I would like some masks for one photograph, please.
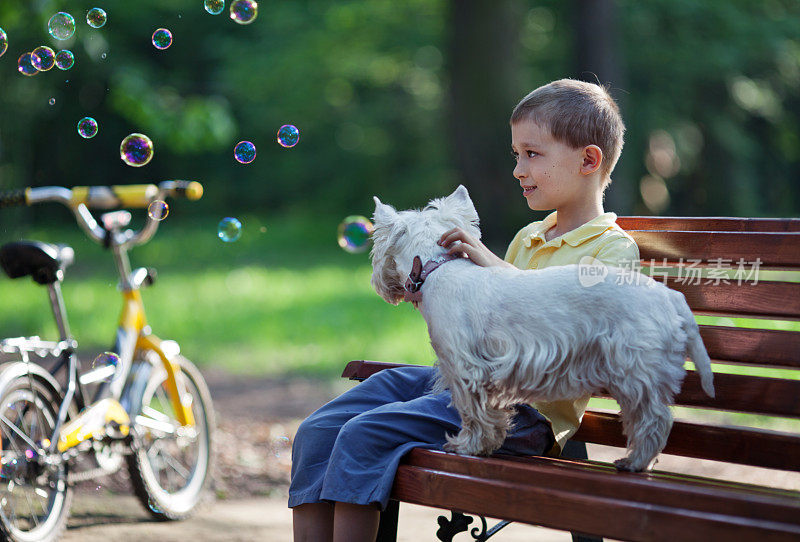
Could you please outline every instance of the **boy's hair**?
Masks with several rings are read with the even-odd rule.
[[[532,91],[519,102],[512,112],[510,123],[514,124],[524,120],[530,120],[541,126],[546,127],[557,141],[578,148],[596,144],[603,152],[601,172],[609,184],[610,176],[620,156],[624,140],[625,127],[618,106],[605,87],[596,84],[570,79],[561,79],[542,86]]]

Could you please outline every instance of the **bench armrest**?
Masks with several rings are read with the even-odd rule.
[[[395,363],[361,360],[355,360],[348,363],[341,376],[353,380],[363,381],[371,375],[384,369],[402,367],[415,366],[412,364]]]

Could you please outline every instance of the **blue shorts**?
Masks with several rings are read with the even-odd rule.
[[[436,370],[432,367],[414,366],[380,371],[315,411],[300,426],[293,442],[291,480],[288,505],[294,507],[302,504],[334,501],[358,504],[375,504],[384,509],[387,505],[398,464],[406,453],[416,447],[441,450],[446,441],[446,435],[459,433],[461,421],[458,412],[450,405],[450,392],[431,394],[432,380]],[[555,441],[550,423],[534,408],[520,403],[510,432],[498,453],[521,455],[541,455],[550,449]]]

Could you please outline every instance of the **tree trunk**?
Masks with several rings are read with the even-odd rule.
[[[451,0],[449,4],[449,29],[447,58],[449,75],[450,109],[449,114],[453,159],[460,181],[468,188],[481,218],[484,241],[498,250],[507,246],[511,236],[522,224],[525,208],[519,191],[518,182],[512,177],[513,164],[510,154],[510,133],[508,122],[512,109],[521,97],[518,56],[520,7],[518,0]],[[509,209],[514,207],[515,202],[521,212],[509,217]]]
[[[576,77],[587,82],[600,83],[608,87],[611,94],[619,105],[625,120],[626,99],[624,73],[618,46],[617,12],[615,0],[574,0],[573,22],[575,46]],[[624,149],[622,156],[612,176],[613,182],[606,192],[606,205],[609,210],[622,214],[630,213],[633,209],[635,192],[637,184],[629,175],[636,169],[625,165],[636,163],[636,157],[626,156]]]

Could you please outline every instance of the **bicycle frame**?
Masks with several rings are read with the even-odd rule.
[[[138,233],[120,230],[130,221],[130,214],[124,211],[108,214],[109,220],[100,227],[87,207],[86,202],[102,208],[125,202],[137,206],[156,198],[163,199],[167,193],[194,190],[196,194],[192,199],[199,198],[203,190],[192,187],[183,181],[166,181],[157,187],[153,185],[141,185],[129,187],[112,187],[120,193],[78,186],[72,190],[55,187],[27,189],[26,198],[29,204],[42,201],[57,201],[65,204],[72,210],[81,228],[95,241],[103,243],[112,251],[119,275],[123,303],[117,331],[114,352],[119,355],[120,362],[113,372],[113,378],[100,384],[91,404],[86,405],[82,385],[83,378],[92,374],[78,375],[77,359],[74,353],[75,342],[70,334],[59,283],[49,286],[51,304],[61,338],[60,343],[45,343],[40,341],[39,347],[59,356],[60,360],[53,373],[66,365],[67,371],[67,384],[49,448],[63,453],[91,437],[109,422],[116,422],[126,436],[131,422],[129,414],[120,404],[137,352],[152,351],[157,354],[166,373],[165,388],[178,422],[184,426],[193,426],[195,422],[190,401],[184,401],[186,391],[180,378],[180,366],[172,360],[179,353],[177,348],[165,348],[167,342],[152,334],[147,322],[140,290],[148,273],[141,269],[131,272],[127,249],[150,239],[157,229],[160,216],[149,217],[144,228]],[[24,361],[30,366],[28,353],[36,349],[34,338],[22,338],[14,345]],[[86,407],[74,420],[64,426],[68,412],[74,398],[79,408]]]

